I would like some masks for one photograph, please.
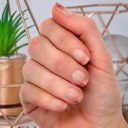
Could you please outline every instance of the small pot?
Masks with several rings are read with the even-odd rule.
[[[23,76],[22,73],[22,69],[24,64],[26,60],[26,56],[22,54],[15,54],[16,57],[8,58],[0,58],[0,108],[5,115],[8,116],[14,116],[18,115],[22,111],[22,107],[20,101],[19,95],[19,91],[21,86],[24,82]],[[0,116],[4,116],[3,115],[0,111]]]

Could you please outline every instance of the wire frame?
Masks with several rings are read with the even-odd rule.
[[[0,118],[1,119],[3,120],[0,121],[0,125],[10,126],[12,128],[15,126],[23,124],[27,122],[31,122],[31,119],[30,119],[25,115],[23,109],[22,112],[20,114],[14,117],[6,116],[6,115],[2,109],[1,107],[0,109],[0,113],[2,116],[2,118]],[[28,41],[32,40],[31,39],[31,37],[28,29],[27,28],[27,24],[25,20],[25,18],[22,12],[21,4],[20,4],[19,0],[15,0],[15,2],[16,2],[19,13],[21,16],[23,24],[24,29],[25,29]],[[28,2],[26,1],[28,0],[24,0],[24,2],[26,6],[26,8],[27,8],[31,18],[36,29],[39,34],[38,24],[37,26],[37,24],[33,14],[30,7]],[[21,87],[21,84],[17,85],[3,85],[5,86],[0,85],[0,88],[8,88],[17,87]],[[12,1],[8,0],[7,1],[7,2],[9,5],[9,15],[11,15],[11,11],[10,2]],[[37,128],[37,126],[32,126],[35,128]],[[22,127],[21,125],[19,128]]]
[[[125,86],[123,87],[123,91],[122,95],[123,101],[128,101],[128,99],[125,98],[128,98],[128,72],[127,68],[128,64],[128,51],[127,49],[127,54],[125,57],[123,53],[125,51],[120,48],[121,47],[128,49],[128,36],[127,39],[125,41],[126,44],[123,46],[123,42],[117,43],[117,41],[119,41],[114,39],[114,35],[112,35],[109,29],[113,22],[117,22],[113,20],[117,15],[119,16],[123,14],[124,14],[128,15],[128,4],[120,3],[118,4],[93,4],[89,5],[73,6],[67,7],[71,12],[76,13],[80,15],[87,16],[95,19],[96,18],[97,18],[96,23],[98,20],[99,25],[102,26],[103,30],[102,28],[101,33],[103,37],[107,37],[107,39],[110,44],[108,48],[113,50],[111,50],[113,58],[113,65],[117,67],[116,68],[115,73],[116,73],[119,84],[119,86],[122,85],[122,82],[125,82]],[[125,113],[125,116],[128,122],[128,102],[124,104],[123,105],[123,109]],[[106,16],[109,16],[109,18],[107,17],[108,21],[106,22],[104,18]],[[115,61],[115,58],[113,54],[113,52],[114,50],[114,54],[116,54],[117,57]],[[127,26],[128,26],[128,24],[124,25]],[[123,77],[119,78],[123,75]],[[126,96],[127,94],[127,97]]]

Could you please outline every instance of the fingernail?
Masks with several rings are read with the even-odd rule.
[[[62,111],[66,109],[67,108],[67,104],[64,102],[58,99],[54,99],[56,100],[53,100],[52,104],[55,110],[60,111]]]
[[[72,13],[66,8],[62,5],[60,3],[56,2],[56,7],[58,8],[56,8],[59,12],[64,14],[67,15],[71,15]]]
[[[82,50],[78,49],[76,50],[75,50],[73,54],[75,59],[80,63],[83,65],[87,64],[89,60],[89,58],[85,52]]]
[[[82,100],[83,96],[82,92],[81,92],[74,88],[69,88],[67,92],[67,95],[66,96],[68,99],[69,100],[73,103],[76,104],[80,102]]]
[[[77,70],[73,72],[72,77],[72,81],[73,83],[82,87],[84,87],[87,83],[88,79],[86,78],[85,77],[85,73],[84,72],[80,70]]]

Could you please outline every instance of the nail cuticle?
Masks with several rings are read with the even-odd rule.
[[[83,85],[83,81],[87,81],[85,79],[85,73],[81,70],[75,70],[72,75],[71,77],[73,84],[74,84],[78,85],[83,86],[82,83]]]
[[[87,64],[89,60],[89,58],[85,52],[84,51],[80,49],[76,49],[73,54],[75,59],[80,63],[83,65]]]

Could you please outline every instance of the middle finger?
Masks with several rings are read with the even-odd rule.
[[[29,52],[32,59],[38,62],[46,68],[57,75],[67,80],[76,85],[78,85],[82,87],[86,85],[88,81],[89,77],[87,70],[81,65],[78,63],[71,57],[65,53],[59,50],[55,47],[54,46],[48,39],[42,36],[40,36],[35,38],[34,38],[29,45]]]

